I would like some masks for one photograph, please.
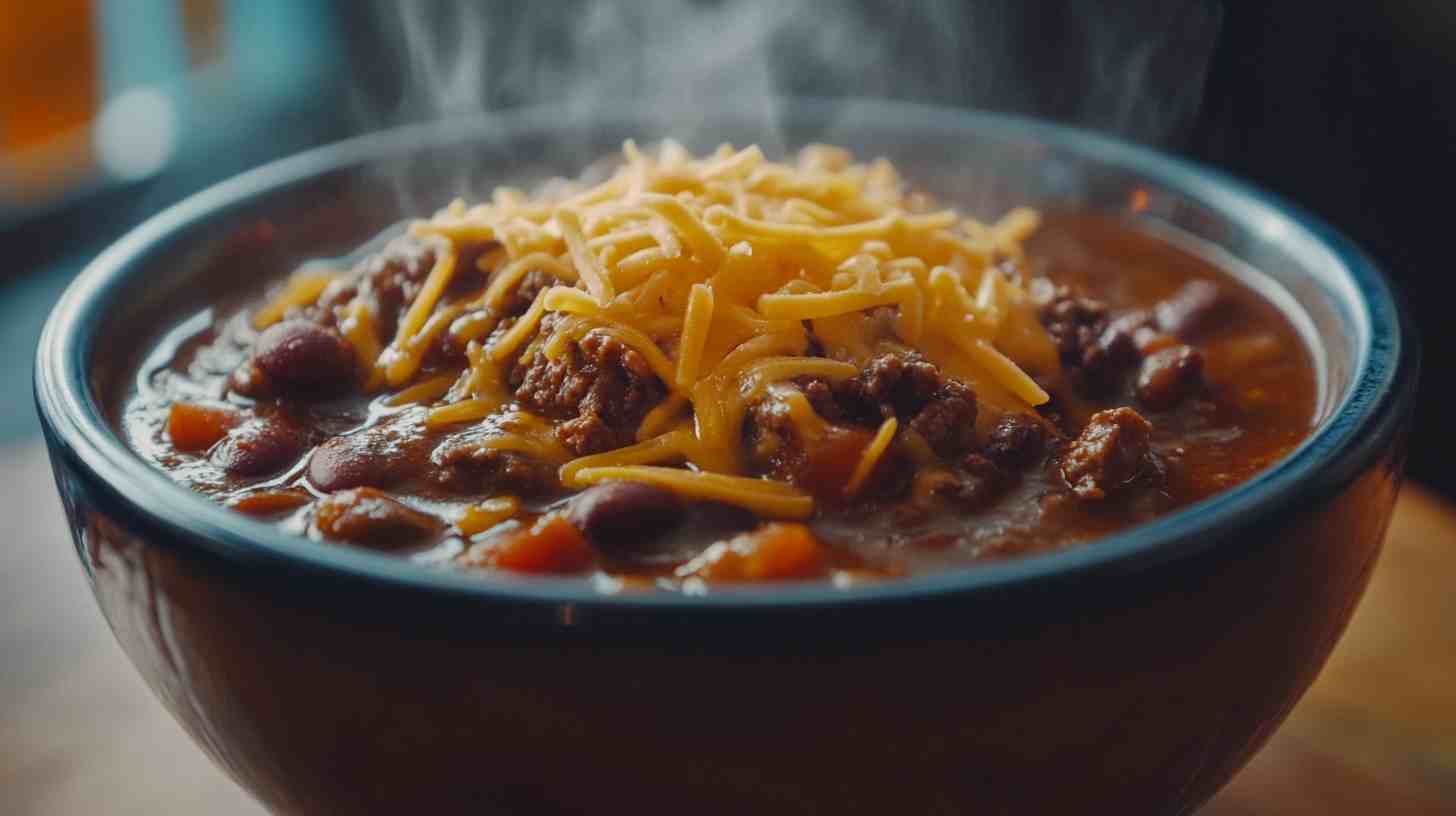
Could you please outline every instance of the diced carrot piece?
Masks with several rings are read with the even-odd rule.
[[[178,450],[190,452],[205,451],[226,435],[229,430],[241,422],[240,414],[232,409],[186,402],[175,402],[171,407],[168,418],[167,433]]]
[[[312,499],[309,494],[300,490],[288,489],[290,490],[265,490],[239,497],[229,502],[228,506],[237,511],[248,515],[265,516],[296,509],[309,503]]]
[[[797,523],[779,522],[766,524],[754,530],[713,545],[678,571],[678,577],[697,577],[704,580],[726,582],[791,580],[812,578],[825,574],[826,551],[807,526]]]
[[[528,574],[568,574],[581,572],[591,566],[594,560],[594,553],[586,539],[568,520],[558,514],[547,514],[530,527],[509,532],[475,546],[462,557],[462,562],[476,566],[486,566]]]

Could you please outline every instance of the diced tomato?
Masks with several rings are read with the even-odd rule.
[[[168,418],[167,433],[178,450],[189,452],[205,451],[226,435],[229,430],[240,423],[242,417],[235,411],[228,408],[184,402],[174,402],[171,407]]]
[[[795,482],[802,488],[820,498],[837,501],[842,500],[849,480],[874,435],[863,430],[847,428],[833,428],[806,449],[802,470],[796,475]]]
[[[823,575],[826,565],[826,550],[805,524],[779,522],[767,524],[729,540],[714,545],[679,571],[679,577],[697,577],[707,581],[765,581],[807,579]]]
[[[547,514],[529,528],[517,529],[473,547],[462,559],[466,563],[530,574],[569,574],[582,572],[591,566],[594,560],[594,553],[586,539],[568,520],[558,514]]]

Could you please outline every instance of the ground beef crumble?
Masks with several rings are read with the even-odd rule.
[[[982,452],[989,459],[1004,469],[1017,470],[1029,467],[1041,459],[1046,447],[1047,429],[1042,422],[1028,415],[1011,413],[1004,415],[993,428]]]
[[[807,377],[793,381],[831,428],[826,439],[801,440],[782,405],[770,398],[751,405],[744,431],[750,459],[757,471],[834,495],[874,431],[886,418],[898,418],[902,434],[917,435],[944,464],[932,493],[968,509],[983,508],[1043,461],[1059,471],[1071,495],[1090,501],[1155,479],[1160,469],[1149,450],[1150,424],[1131,408],[1115,408],[1094,414],[1085,427],[1064,429],[1077,438],[1060,443],[1045,420],[1016,413],[1001,417],[984,439],[977,436],[978,400],[973,390],[912,350],[876,355],[856,377],[838,381]],[[550,314],[509,373],[509,385],[523,408],[558,421],[556,437],[573,456],[584,456],[633,444],[640,421],[668,392],[641,354],[603,330],[590,331],[553,359],[546,356],[545,343],[562,318]],[[1039,311],[1076,393],[1105,400],[1122,393],[1150,411],[1170,408],[1202,387],[1199,351],[1175,341],[1160,311],[1144,310],[1114,316],[1102,302],[1048,284]],[[291,311],[287,318],[325,328],[305,336],[301,327],[290,330],[306,339],[335,339],[340,306],[359,296],[372,305],[381,342],[388,341],[434,265],[437,249],[430,241],[404,237],[357,265],[354,275],[331,286],[315,305]],[[445,438],[431,452],[429,480],[454,493],[506,490],[524,496],[550,495],[562,490],[553,467],[514,452],[485,447],[483,433],[472,432]],[[888,500],[904,494],[915,471],[904,442],[897,442],[862,495]],[[499,309],[495,332],[506,331],[556,279],[542,270],[529,270]],[[489,273],[476,262],[495,245],[487,242],[462,249],[460,277],[451,286],[456,294],[485,287]],[[241,393],[269,394],[259,365],[290,361],[256,353],[240,365],[232,380]],[[1197,291],[1178,314],[1211,311],[1214,297]],[[426,363],[459,365],[463,349],[442,346]]]
[[[782,403],[771,395],[750,406],[746,435],[750,457],[759,471],[794,483],[817,494],[832,494],[843,483],[878,426],[891,416],[922,437],[937,455],[951,462],[974,448],[977,401],[974,392],[961,382],[944,376],[936,366],[911,351],[887,353],[873,359],[857,377],[835,382],[813,377],[803,377],[792,382],[806,397],[817,414],[832,426],[826,438],[802,440]],[[860,495],[886,499],[904,494],[915,468],[900,444],[894,445]]]
[[[560,490],[555,467],[518,453],[484,446],[485,434],[467,433],[446,440],[438,445],[430,456],[434,467],[431,477],[436,484],[461,494],[478,494],[501,492],[522,496],[539,496],[552,494]]]
[[[964,457],[954,471],[955,479],[954,485],[942,493],[965,509],[972,510],[981,509],[999,496],[1015,481],[1016,474],[1004,468],[987,456],[979,453],[971,453]]]
[[[1093,415],[1079,436],[1069,444],[1061,460],[1060,469],[1066,484],[1077,497],[1086,500],[1099,500],[1130,487],[1144,478],[1157,474],[1160,469],[1153,460],[1149,445],[1152,425],[1132,408],[1121,407],[1100,411]]]
[[[975,393],[965,384],[943,375],[937,367],[917,354],[908,351],[883,354],[870,361],[858,377],[832,383],[816,378],[802,378],[798,383],[817,413],[827,421],[875,427],[888,417],[896,417],[920,434],[937,454],[950,458],[969,449],[975,443],[974,430],[978,407]]]
[[[1074,386],[1082,393],[1089,396],[1105,396],[1116,388],[1128,370],[1138,362],[1140,355],[1133,336],[1133,327],[1111,319],[1106,305],[1098,300],[1074,295],[1067,287],[1056,287],[1050,299],[1041,305],[1040,317],[1055,345]]]
[[[511,371],[510,382],[523,406],[550,418],[567,420],[557,427],[558,438],[567,449],[579,456],[613,449],[632,443],[641,418],[666,395],[666,389],[642,355],[602,330],[593,330],[555,359],[547,357],[542,341],[533,342]],[[550,324],[543,322],[540,337],[550,337]]]

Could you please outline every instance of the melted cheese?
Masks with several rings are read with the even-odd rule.
[[[336,278],[335,274],[318,272],[300,272],[292,277],[278,294],[254,314],[253,324],[256,329],[264,329],[280,321],[289,309],[313,304]]]
[[[845,487],[845,494],[851,497],[857,493],[867,480],[893,440],[898,426],[896,417],[889,417],[882,423],[873,439],[863,452]]]
[[[685,311],[676,374],[676,382],[679,388],[686,389],[696,382],[715,307],[713,290],[705,284],[694,284]]]
[[[394,407],[418,403],[431,402],[446,394],[458,379],[460,375],[442,375],[418,382],[398,392],[386,400],[387,405]]]
[[[499,496],[466,507],[455,525],[462,535],[473,536],[515,516],[520,512],[521,506],[520,500],[513,496]]]
[[[689,460],[696,447],[696,440],[690,428],[684,427],[629,446],[598,454],[573,459],[560,467],[559,476],[562,482],[569,487],[583,487],[590,483],[579,480],[579,475],[583,470],[592,468],[652,464],[676,460]]]
[[[399,325],[392,347],[398,350],[423,327],[455,273],[459,254],[452,244],[447,249],[437,251],[435,263],[415,299]]]
[[[512,358],[516,350],[537,330],[545,313],[545,301],[549,290],[542,290],[525,313],[490,347],[490,357],[497,363],[504,362]]]
[[[373,312],[368,300],[356,299],[345,308],[345,317],[340,326],[341,333],[354,350],[359,371],[366,372],[364,387],[366,391],[374,390],[382,379],[382,375],[376,365],[381,353],[380,342],[374,326]]]
[[[688,497],[734,504],[766,517],[805,518],[813,513],[813,498],[787,484],[767,480],[676,468],[641,465],[584,468],[575,473],[576,484],[587,485],[608,481],[625,481],[642,483],[664,488]]]
[[[484,444],[563,463],[561,477],[571,486],[618,477],[658,484],[690,496],[735,502],[768,515],[801,516],[812,512],[812,499],[792,487],[747,477],[741,432],[748,407],[767,395],[779,402],[806,441],[824,432],[825,424],[798,389],[778,386],[799,377],[852,378],[879,352],[908,346],[969,385],[996,411],[1027,411],[1048,397],[1029,373],[1055,375],[1058,356],[1026,293],[992,261],[1021,258],[1021,243],[1038,224],[1034,210],[1016,210],[988,225],[949,210],[925,212],[887,160],[859,164],[842,148],[812,145],[793,163],[770,162],[758,148],[725,147],[698,159],[670,140],[653,153],[627,142],[621,167],[591,187],[563,181],[536,196],[501,187],[483,204],[456,201],[411,229],[446,244],[387,350],[380,350],[373,317],[359,299],[345,310],[341,327],[373,380],[404,388],[393,400],[446,400],[428,414],[432,427],[483,420],[500,425]],[[560,360],[592,333],[603,333],[636,352],[669,392],[636,429],[638,444],[568,461],[554,441],[551,422],[507,427],[498,412],[512,399],[506,375],[525,354]],[[490,280],[484,292],[454,303],[444,301],[462,241],[497,241],[503,249],[480,261]],[[469,367],[448,386],[439,374],[413,387],[427,351],[445,330],[466,347]],[[918,436],[890,420],[881,426],[850,477],[851,492],[861,488],[892,443],[902,440],[916,455]],[[507,329],[497,329],[505,304],[533,268],[555,279]],[[825,356],[811,356],[809,328]]]

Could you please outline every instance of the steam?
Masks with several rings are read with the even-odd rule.
[[[1009,0],[937,0],[916,4],[848,3],[831,0],[655,0],[583,3],[554,0],[493,4],[454,0],[423,2],[378,0],[363,8],[379,38],[377,54],[363,55],[354,101],[361,129],[545,103],[561,105],[569,116],[587,123],[627,101],[647,104],[653,114],[644,141],[669,136],[709,146],[717,141],[697,132],[718,99],[753,100],[760,143],[772,154],[788,149],[780,123],[784,97],[805,96],[889,98],[1012,112],[1078,124],[1147,143],[1172,146],[1196,119],[1221,16],[1215,0],[1138,0],[1113,5],[1091,0],[1046,4]]]

